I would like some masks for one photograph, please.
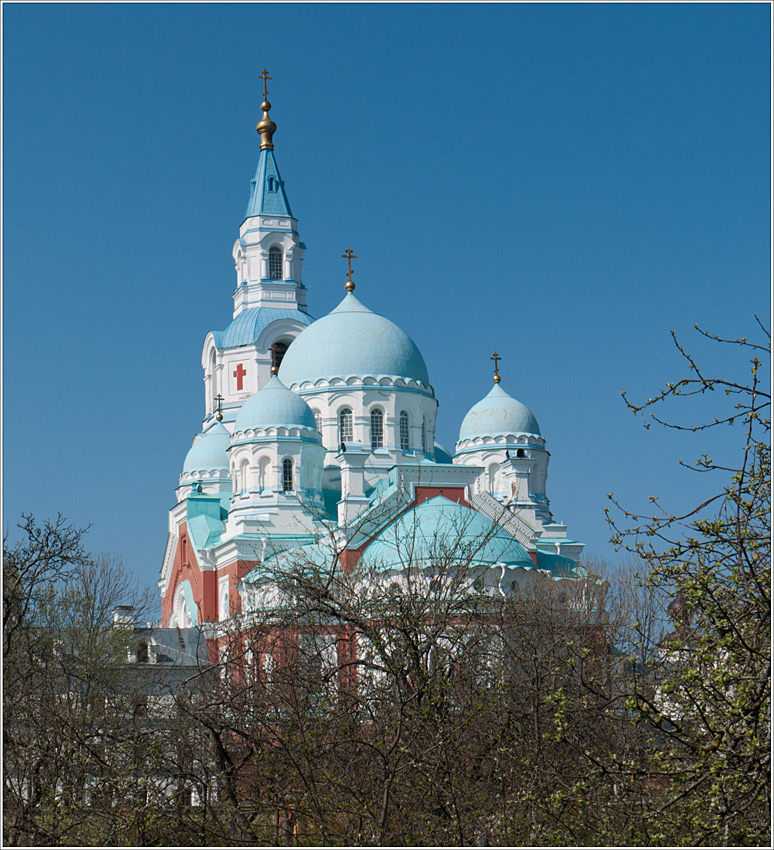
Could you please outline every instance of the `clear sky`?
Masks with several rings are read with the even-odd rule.
[[[502,354],[503,387],[535,412],[552,455],[547,489],[554,515],[596,555],[613,556],[602,511],[610,490],[635,509],[659,492],[679,511],[710,486],[704,478],[679,468],[678,459],[732,450],[731,432],[710,439],[642,428],[620,400],[621,389],[643,400],[682,369],[668,334],[673,327],[701,358],[719,368],[741,366],[695,337],[694,322],[728,336],[754,335],[753,313],[769,316],[770,11],[768,4],[298,4],[130,4],[4,4],[4,525],[12,528],[22,511],[92,524],[88,542],[92,549],[117,551],[145,583],[158,578],[177,476],[205,412],[200,350],[206,333],[229,324],[236,281],[231,254],[257,160],[261,68],[270,70],[277,161],[307,249],[304,270],[311,314],[322,317],[344,296],[344,247],[355,249],[358,298],[405,329],[421,347],[440,403],[438,438],[452,450],[464,413],[490,389],[492,351]]]

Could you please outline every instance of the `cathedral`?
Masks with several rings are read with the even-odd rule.
[[[492,386],[463,418],[453,455],[434,441],[439,405],[420,348],[396,323],[369,310],[367,292],[355,295],[351,247],[341,256],[348,266],[342,301],[333,311],[317,320],[309,313],[301,269],[305,250],[276,159],[273,140],[277,127],[270,114],[265,70],[263,115],[257,126],[261,146],[247,205],[232,252],[236,271],[233,318],[225,329],[207,332],[202,350],[205,402],[204,421],[183,463],[169,524],[159,586],[162,600],[162,628],[223,623],[266,604],[270,561],[327,558],[337,570],[396,582],[410,565],[433,575],[433,551],[441,544],[464,550],[479,587],[504,598],[534,580],[572,581],[586,574],[577,562],[584,544],[568,539],[566,527],[553,519],[547,494],[549,451],[535,415],[503,388],[496,353]]]

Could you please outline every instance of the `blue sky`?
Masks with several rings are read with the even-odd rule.
[[[769,316],[769,5],[729,4],[296,5],[292,4],[4,4],[4,525],[11,528],[22,511],[92,524],[89,546],[119,553],[144,583],[157,579],[177,475],[205,410],[200,357],[204,335],[229,323],[235,279],[231,254],[257,159],[261,68],[270,70],[277,160],[307,249],[304,272],[312,315],[325,315],[343,296],[345,246],[353,245],[359,298],[406,329],[423,351],[440,404],[438,436],[451,449],[463,416],[491,388],[491,352],[502,354],[503,388],[533,409],[552,454],[547,491],[556,517],[596,555],[613,556],[602,512],[610,490],[635,509],[657,492],[679,511],[711,485],[677,465],[707,449],[720,457],[733,456],[734,433],[702,437],[642,428],[621,401],[620,391],[644,400],[683,369],[668,334],[672,328],[713,368],[739,372],[746,364],[696,337],[694,322],[725,336],[754,335],[753,313]]]

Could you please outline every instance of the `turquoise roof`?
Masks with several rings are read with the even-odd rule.
[[[227,451],[230,445],[230,435],[226,428],[219,422],[215,421],[210,427],[197,438],[186,456],[183,466],[183,473],[189,473],[201,470],[229,470]]]
[[[213,547],[218,544],[224,529],[228,508],[229,496],[210,496],[194,494],[188,497],[186,514],[188,531],[194,550]]]
[[[288,389],[276,376],[272,376],[269,382],[243,404],[237,416],[234,427],[236,431],[244,431],[248,429],[274,427],[305,427],[316,430],[316,425],[313,412],[306,402],[297,394]]]
[[[476,511],[439,495],[407,511],[383,530],[366,549],[361,560],[362,567],[383,570],[393,569],[401,570],[410,565],[423,568],[432,566],[436,556],[447,563],[451,550],[459,556],[461,565],[473,565],[502,563],[534,568],[533,562],[524,547],[504,530]]]
[[[536,553],[537,565],[539,569],[549,569],[554,577],[564,577],[566,576],[577,577],[579,573],[578,564],[572,559],[553,553],[547,553],[538,548]]]
[[[215,345],[220,349],[231,348],[251,344],[255,342],[266,327],[272,322],[282,319],[292,319],[309,326],[315,320],[312,316],[297,309],[285,309],[266,307],[253,307],[240,312],[224,331],[213,331]]]
[[[493,437],[502,435],[523,433],[541,435],[537,420],[528,408],[505,392],[498,383],[494,385],[486,397],[473,406],[464,419],[460,428],[459,441],[488,436]]]
[[[288,386],[322,378],[338,378],[389,376],[413,379],[428,384],[429,380],[426,364],[418,348],[408,335],[392,322],[366,308],[352,293],[348,293],[341,303],[329,314],[308,327],[293,341],[283,359],[279,373],[282,380]]]
[[[268,149],[260,151],[258,164],[255,176],[251,183],[251,191],[245,218],[262,214],[268,214],[292,216],[290,206],[274,155],[273,150]]]

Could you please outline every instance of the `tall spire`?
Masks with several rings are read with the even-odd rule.
[[[251,191],[245,218],[266,214],[270,215],[293,216],[274,155],[273,135],[276,131],[278,125],[268,116],[272,105],[268,100],[268,80],[273,79],[265,68],[258,78],[264,81],[263,101],[261,105],[263,116],[256,126],[261,140],[259,159],[255,177],[251,184]]]
[[[261,140],[261,150],[273,150],[274,146],[273,141],[273,135],[277,128],[277,124],[270,119],[269,114],[272,105],[268,100],[268,93],[267,82],[273,78],[269,76],[265,67],[262,74],[258,75],[264,82],[264,86],[263,101],[261,105],[263,112],[263,117],[256,126],[256,130],[260,134]]]
[[[250,194],[246,209],[232,253],[237,275],[237,286],[234,296],[234,317],[251,310],[243,319],[247,323],[235,338],[242,339],[241,334],[253,334],[253,320],[258,321],[254,308],[275,308],[279,319],[279,311],[291,311],[294,321],[302,314],[301,323],[306,325],[306,293],[301,274],[305,246],[300,240],[296,220],[293,215],[277,163],[272,138],[277,126],[269,119],[268,82],[272,78],[266,69],[258,76],[263,82],[263,119],[256,125],[261,141],[255,175],[250,184]],[[250,343],[258,337],[250,336]],[[264,362],[268,372],[269,362]]]

